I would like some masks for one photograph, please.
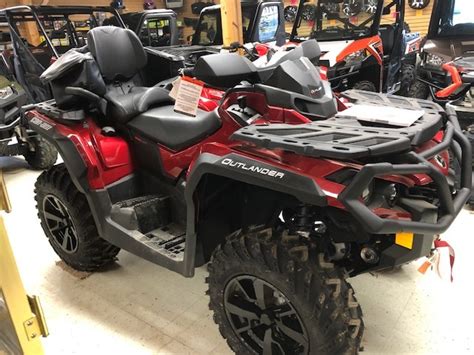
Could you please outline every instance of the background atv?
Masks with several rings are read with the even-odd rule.
[[[377,0],[367,7],[362,7],[362,3],[356,1],[352,2],[347,2],[327,0],[300,0],[295,22],[291,34],[290,41],[299,42],[309,38],[316,38],[320,44],[323,53],[319,64],[327,69],[327,76],[335,90],[341,92],[351,88],[372,91],[378,91],[406,95],[415,80],[415,66],[420,39],[419,34],[407,33],[407,27],[404,22],[405,12],[405,0],[388,1]]]
[[[187,67],[193,67],[201,56],[217,53],[221,51],[223,43],[220,5],[204,7],[201,12],[193,35],[191,39],[192,45],[173,46],[166,48],[161,47],[154,50],[147,47],[147,51],[154,56],[149,60],[155,64],[149,64],[146,76],[154,78],[148,84],[153,85],[163,80],[177,75],[180,68]],[[244,45],[251,46],[254,42],[273,44],[280,46],[285,43],[285,33],[283,13],[283,5],[281,1],[253,0],[241,0]],[[165,78],[162,76],[158,77],[154,67],[170,68]]]
[[[456,111],[461,126],[474,147],[474,23],[471,13],[473,9],[472,2],[460,0],[448,0],[446,1],[435,1],[427,37],[424,41],[421,53],[421,60],[417,73],[417,81],[410,90],[409,96],[424,99],[431,97],[434,101],[442,105],[449,105]],[[471,200],[471,205],[474,204],[474,196]]]
[[[473,9],[471,1],[455,0],[440,1],[436,0],[434,5],[428,33],[422,44],[420,65],[417,70],[418,82],[410,89],[410,97],[426,99],[430,96],[436,100],[434,93],[452,84],[452,74],[444,69],[442,65],[457,61],[455,65],[467,81],[469,74],[474,71],[474,63],[472,59],[474,51],[474,22],[470,13]],[[449,96],[454,95],[458,96],[455,104],[461,122],[467,119],[474,119],[474,111],[472,101],[472,94],[469,89],[464,92],[451,92],[440,99],[445,99]]]
[[[195,117],[176,112],[168,91],[161,88],[140,86],[139,70],[146,65],[146,55],[133,31],[104,26],[89,33],[88,48],[93,56],[78,50],[54,64],[42,77],[50,82],[56,100],[42,103],[26,115],[31,127],[56,147],[65,161],[40,175],[35,186],[35,198],[42,227],[55,252],[74,269],[92,271],[114,261],[121,248],[191,278],[196,267],[209,262],[208,294],[215,320],[231,348],[238,354],[325,354],[358,353],[364,329],[362,312],[346,277],[399,265],[430,253],[434,237],[448,228],[469,197],[471,184],[471,148],[457,126],[456,116],[447,116],[440,106],[432,102],[359,91],[343,93],[356,107],[361,104],[408,116],[421,107],[425,112],[411,125],[380,124],[380,114],[364,118],[339,109],[328,82],[322,81],[312,63],[321,53],[316,41],[306,41],[270,67],[257,68],[247,58],[234,54],[217,54],[200,57],[193,72],[196,78],[214,86],[228,89],[217,110],[198,109]],[[456,190],[449,168],[449,146],[461,163],[461,186]],[[112,54],[122,48],[120,62]]]
[[[12,156],[23,155],[30,166],[35,169],[45,169],[53,166],[57,158],[57,152],[53,146],[25,126],[21,124],[21,109],[28,101],[28,95],[23,86],[18,83],[13,73],[6,55],[6,51],[1,52],[0,60],[0,156]],[[11,48],[11,42],[9,33],[2,33],[2,46]]]
[[[166,9],[157,9],[153,10],[148,10],[140,12],[134,12],[122,13],[120,16],[121,20],[118,18],[114,16],[104,21],[103,25],[113,25],[121,28],[121,21],[125,24],[125,26],[135,32],[139,37],[143,45],[152,47],[173,46],[179,44],[179,33],[177,25],[176,13],[172,10]]]
[[[105,7],[58,7],[42,6],[38,7],[18,6],[0,10],[0,20],[8,24],[9,32],[4,34],[0,66],[1,75],[0,90],[0,132],[2,140],[0,144],[0,155],[8,156],[15,155],[23,155],[31,167],[38,169],[50,168],[56,162],[57,153],[53,146],[23,125],[20,119],[20,107],[28,103],[37,103],[51,98],[52,94],[48,85],[44,85],[40,80],[40,76],[48,66],[69,49],[86,45],[85,35],[89,29],[100,25],[106,16],[119,16],[113,9]],[[20,36],[25,27],[29,29],[31,43]],[[117,17],[119,24],[124,27],[123,22]]]

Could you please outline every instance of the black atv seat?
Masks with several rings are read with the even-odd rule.
[[[389,55],[390,55],[393,49],[395,42],[395,27],[392,25],[381,25],[379,29],[380,36],[382,40],[383,46],[384,56]]]
[[[139,77],[139,72],[147,64],[147,55],[137,35],[132,31],[112,26],[96,27],[88,32],[88,47],[95,60],[106,85],[106,92],[104,96],[107,102],[107,116],[118,123],[124,123],[153,107],[172,102],[168,91],[158,87],[145,87],[137,86],[136,83],[141,81]]]
[[[145,112],[132,119],[127,125],[132,131],[141,135],[174,151],[179,151],[189,147],[217,131],[221,125],[220,119],[216,111],[209,112],[198,110],[196,117],[189,116],[175,112],[173,105],[165,105],[167,106],[156,107]]]
[[[134,117],[146,111],[151,107],[171,103],[172,100],[169,95],[169,91],[160,87],[153,87],[149,88],[143,87],[132,87],[128,93],[122,95],[111,93],[107,93],[105,97],[109,103],[108,107],[108,117],[111,117],[115,121],[122,123],[126,123]]]

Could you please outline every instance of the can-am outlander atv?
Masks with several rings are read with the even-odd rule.
[[[142,87],[137,74],[146,63],[146,55],[133,31],[103,26],[88,32],[88,50],[69,52],[42,77],[50,83],[56,100],[42,103],[25,114],[32,128],[56,147],[65,161],[40,175],[35,186],[37,207],[42,227],[54,250],[69,265],[78,270],[94,271],[114,261],[121,248],[190,278],[196,267],[209,263],[208,291],[214,318],[231,348],[238,354],[334,354],[358,352],[364,329],[362,310],[346,277],[399,265],[429,254],[436,236],[449,227],[471,194],[471,147],[457,126],[456,115],[448,116],[440,106],[432,102],[361,91],[349,91],[343,94],[353,107],[339,111],[329,83],[322,81],[310,60],[321,55],[316,41],[306,41],[270,67],[258,69],[247,59],[236,54],[214,54],[198,59],[193,75],[212,86],[229,88],[217,109],[209,111],[202,104],[194,117],[176,112],[168,91],[159,87]],[[381,110],[400,120],[398,113],[415,117],[415,123],[399,127],[370,112]],[[461,187],[455,187],[448,151],[450,147],[461,163]],[[361,117],[346,110],[358,110]]]

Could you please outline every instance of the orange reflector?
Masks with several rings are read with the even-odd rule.
[[[414,234],[412,233],[397,233],[396,236],[395,243],[408,249],[412,249],[413,248],[413,244]]]

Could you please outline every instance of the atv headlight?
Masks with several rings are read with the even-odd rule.
[[[350,54],[345,57],[344,60],[348,65],[354,65],[360,63],[364,60],[366,59],[367,55],[366,50],[364,49],[357,51]]]
[[[445,62],[445,60],[441,57],[435,54],[429,53],[427,53],[426,60],[426,64],[429,65],[437,67],[441,67]]]
[[[386,201],[390,207],[393,207],[396,203],[399,197],[399,189],[397,185],[392,183],[386,186],[383,191],[383,195]]]

